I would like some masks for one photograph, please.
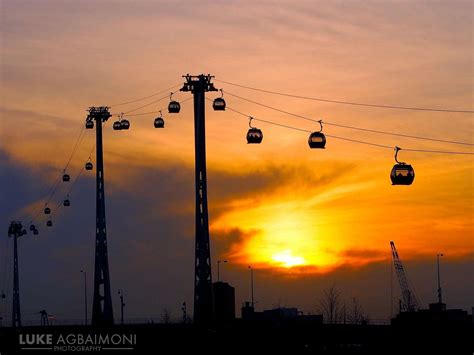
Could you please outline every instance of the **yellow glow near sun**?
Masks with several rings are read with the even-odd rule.
[[[236,209],[225,215],[221,216],[220,221],[213,226],[224,228],[238,221],[243,231],[251,234],[233,250],[234,261],[244,264],[258,265],[278,269],[284,269],[316,267],[320,270],[324,270],[333,266],[339,262],[338,257],[327,250],[336,247],[339,243],[332,237],[332,232],[320,224],[326,221],[320,214],[304,207],[304,196],[298,202],[293,194],[289,200],[277,201],[283,197],[278,197],[267,203],[245,208]]]
[[[272,260],[280,264],[284,267],[289,268],[296,266],[304,265],[307,263],[305,259],[303,257],[299,256],[293,256],[291,250],[285,250],[283,251],[272,255]]]

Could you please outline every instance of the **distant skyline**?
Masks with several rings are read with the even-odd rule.
[[[167,94],[121,107],[114,104],[146,96],[183,82],[182,74],[212,73],[218,79],[254,87],[328,99],[396,105],[473,110],[473,3],[468,1],[362,2],[251,1],[205,2],[141,1],[2,1],[1,5],[0,152],[1,214],[5,232],[10,219],[21,218],[26,224],[44,205],[42,196],[59,176],[71,152],[89,105],[111,105],[114,113],[126,112]],[[230,261],[221,267],[221,278],[237,287],[236,306],[249,299],[248,264],[255,269],[257,307],[296,306],[307,312],[313,311],[324,289],[335,283],[348,300],[356,296],[374,319],[390,315],[390,240],[394,240],[424,306],[436,300],[435,255],[442,252],[443,289],[448,306],[470,309],[473,305],[474,231],[473,156],[451,156],[401,151],[400,159],[413,165],[417,174],[413,186],[390,186],[389,172],[394,163],[393,151],[328,138],[325,150],[309,150],[306,133],[254,122],[265,134],[261,145],[246,145],[247,119],[231,111],[213,112],[210,102],[207,108],[207,159],[213,277],[217,281],[217,259]],[[186,101],[177,116],[164,111],[165,129],[153,129],[154,114],[130,117],[130,131],[114,132],[108,122],[104,135],[107,222],[112,293],[121,288],[128,297],[126,313],[133,315],[159,314],[164,307],[178,314],[182,300],[192,305],[194,249],[194,146],[192,101]],[[28,235],[20,241],[20,279],[24,312],[44,309],[69,318],[82,317],[82,268],[92,275],[95,213],[94,171],[84,172],[71,194],[71,208],[63,209],[50,230],[41,224],[39,237]],[[215,82],[217,88],[223,88],[227,105],[252,116],[309,130],[319,130],[319,125],[267,109],[225,94],[231,93],[301,115],[336,123],[407,134],[471,142],[474,131],[473,115],[436,112],[406,111],[341,105],[275,96]],[[403,148],[472,151],[469,147],[380,135],[324,125],[327,134]],[[84,165],[94,144],[94,133],[87,131],[68,169],[73,180]],[[1,287],[11,288],[4,275],[6,231],[0,244]],[[135,113],[164,109],[167,98]],[[68,187],[61,185],[54,202],[60,202]],[[177,92],[172,97],[180,101],[189,98],[190,94]],[[11,311],[10,299],[6,299],[0,311]]]

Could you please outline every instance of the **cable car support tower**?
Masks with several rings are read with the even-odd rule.
[[[196,214],[195,218],[195,271],[194,294],[194,321],[196,324],[207,325],[213,323],[213,301],[210,248],[207,193],[206,157],[205,134],[205,93],[211,91],[218,91],[211,82],[213,76],[201,74],[197,76],[188,75],[183,76],[186,80],[181,90],[184,92],[192,92],[194,100],[194,117],[195,139],[195,183],[196,201],[195,210]]]
[[[14,261],[13,270],[14,275],[13,280],[13,297],[12,320],[12,327],[14,328],[21,327],[21,321],[20,300],[19,281],[18,260],[17,239],[25,234],[26,234],[26,230],[22,226],[21,222],[12,221],[9,227],[8,236],[14,238],[14,250],[13,263]]]
[[[94,289],[92,317],[92,325],[101,326],[113,325],[114,321],[110,285],[110,280],[108,262],[107,239],[106,229],[105,206],[104,172],[103,159],[102,128],[102,124],[108,120],[111,116],[108,107],[90,107],[86,122],[86,127],[89,128],[95,120],[96,128],[96,223],[95,256]]]

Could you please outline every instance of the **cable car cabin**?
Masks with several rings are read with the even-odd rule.
[[[180,111],[180,103],[176,101],[171,101],[168,106],[168,112],[171,113],[179,113]]]
[[[70,205],[70,200],[69,199],[65,199],[63,203],[63,204],[65,207],[69,207]]]
[[[63,177],[63,181],[66,182],[70,181],[70,176],[68,174],[64,174]]]
[[[93,164],[91,162],[87,162],[85,165],[85,169],[88,170],[92,170],[93,168]]]
[[[157,128],[164,128],[164,125],[165,123],[163,119],[164,118],[158,117],[156,119],[155,117],[154,123],[154,127]]]
[[[50,227],[53,225],[52,220],[48,220],[46,224],[49,228]]]
[[[223,111],[225,110],[226,104],[225,100],[222,98],[216,98],[213,102],[213,109],[216,111]]]
[[[30,229],[29,227],[30,231],[34,231],[36,229],[35,225],[31,224],[33,225],[30,225]]]
[[[36,228],[34,231],[33,229],[33,234],[36,235],[40,234],[39,233],[39,232]]]
[[[130,122],[127,120],[125,119],[120,122],[121,126],[121,129],[128,130],[130,126]]]
[[[251,128],[248,130],[247,137],[247,143],[250,144],[259,144],[262,142],[263,138],[263,134],[261,130],[257,128]]]
[[[86,129],[93,129],[94,127],[94,122],[92,121],[87,121],[85,127],[86,125]]]
[[[411,165],[402,163],[398,163],[393,166],[390,176],[392,183],[392,185],[411,185],[413,182],[415,177],[415,173],[413,168]]]
[[[115,121],[113,125],[113,129],[116,130],[121,130],[122,128],[121,122],[119,121]]]
[[[50,214],[51,213],[51,209],[49,207],[45,207],[44,212],[46,214]]]
[[[324,134],[320,132],[315,132],[311,133],[308,139],[308,143],[310,148],[312,149],[316,148],[320,149],[324,149],[325,147],[326,142],[326,138]]]

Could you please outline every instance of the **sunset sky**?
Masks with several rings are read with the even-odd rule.
[[[327,103],[272,95],[223,84],[221,80],[263,89],[326,99],[390,105],[473,110],[473,3],[469,1],[85,1],[35,1],[3,0],[0,5],[1,50],[0,133],[1,220],[5,232],[11,219],[31,220],[44,206],[44,197],[65,167],[90,105],[109,105],[113,113],[127,112],[164,96],[168,93],[120,107],[113,104],[137,99],[183,83],[182,74],[212,73],[229,107],[258,118],[312,131],[320,125],[281,113],[229,96],[234,94],[287,111],[328,122],[404,134],[473,143],[474,114],[396,110]],[[246,145],[247,119],[231,111],[214,112],[209,102],[207,108],[207,161],[213,276],[216,280],[216,260],[229,260],[221,269],[222,278],[236,287],[237,305],[249,298],[248,265],[255,267],[257,309],[293,305],[306,312],[316,312],[316,301],[326,287],[336,283],[347,301],[357,296],[372,318],[387,318],[390,314],[390,240],[394,240],[424,307],[436,300],[436,253],[442,253],[443,286],[448,307],[469,309],[473,306],[474,208],[474,156],[400,151],[400,159],[413,165],[417,174],[412,186],[391,186],[389,174],[394,162],[394,151],[329,138],[325,150],[309,150],[306,133],[253,121],[265,134],[261,145]],[[154,114],[130,116],[130,131],[113,131],[109,122],[104,131],[104,148],[109,259],[114,302],[119,301],[115,290],[122,287],[127,298],[127,317],[157,315],[166,307],[178,317],[181,301],[192,305],[194,249],[194,142],[192,101],[184,102],[178,116],[166,113],[168,98],[133,113],[164,110],[165,130],[153,129]],[[82,276],[78,270],[87,269],[92,301],[95,207],[94,172],[83,172],[71,194],[71,207],[53,215],[55,226],[47,231],[42,219],[38,238],[29,234],[20,240],[22,311],[26,314],[44,309],[63,318],[82,318]],[[454,145],[377,134],[324,125],[325,134],[401,148],[473,152],[472,146]],[[9,294],[0,311],[9,315],[11,303],[11,279],[6,248],[13,246],[4,233],[0,245],[1,285]],[[83,167],[94,144],[95,132],[87,130],[68,168],[73,181]],[[69,188],[62,183],[51,206],[61,201]],[[179,101],[192,97],[179,91],[172,97]]]

